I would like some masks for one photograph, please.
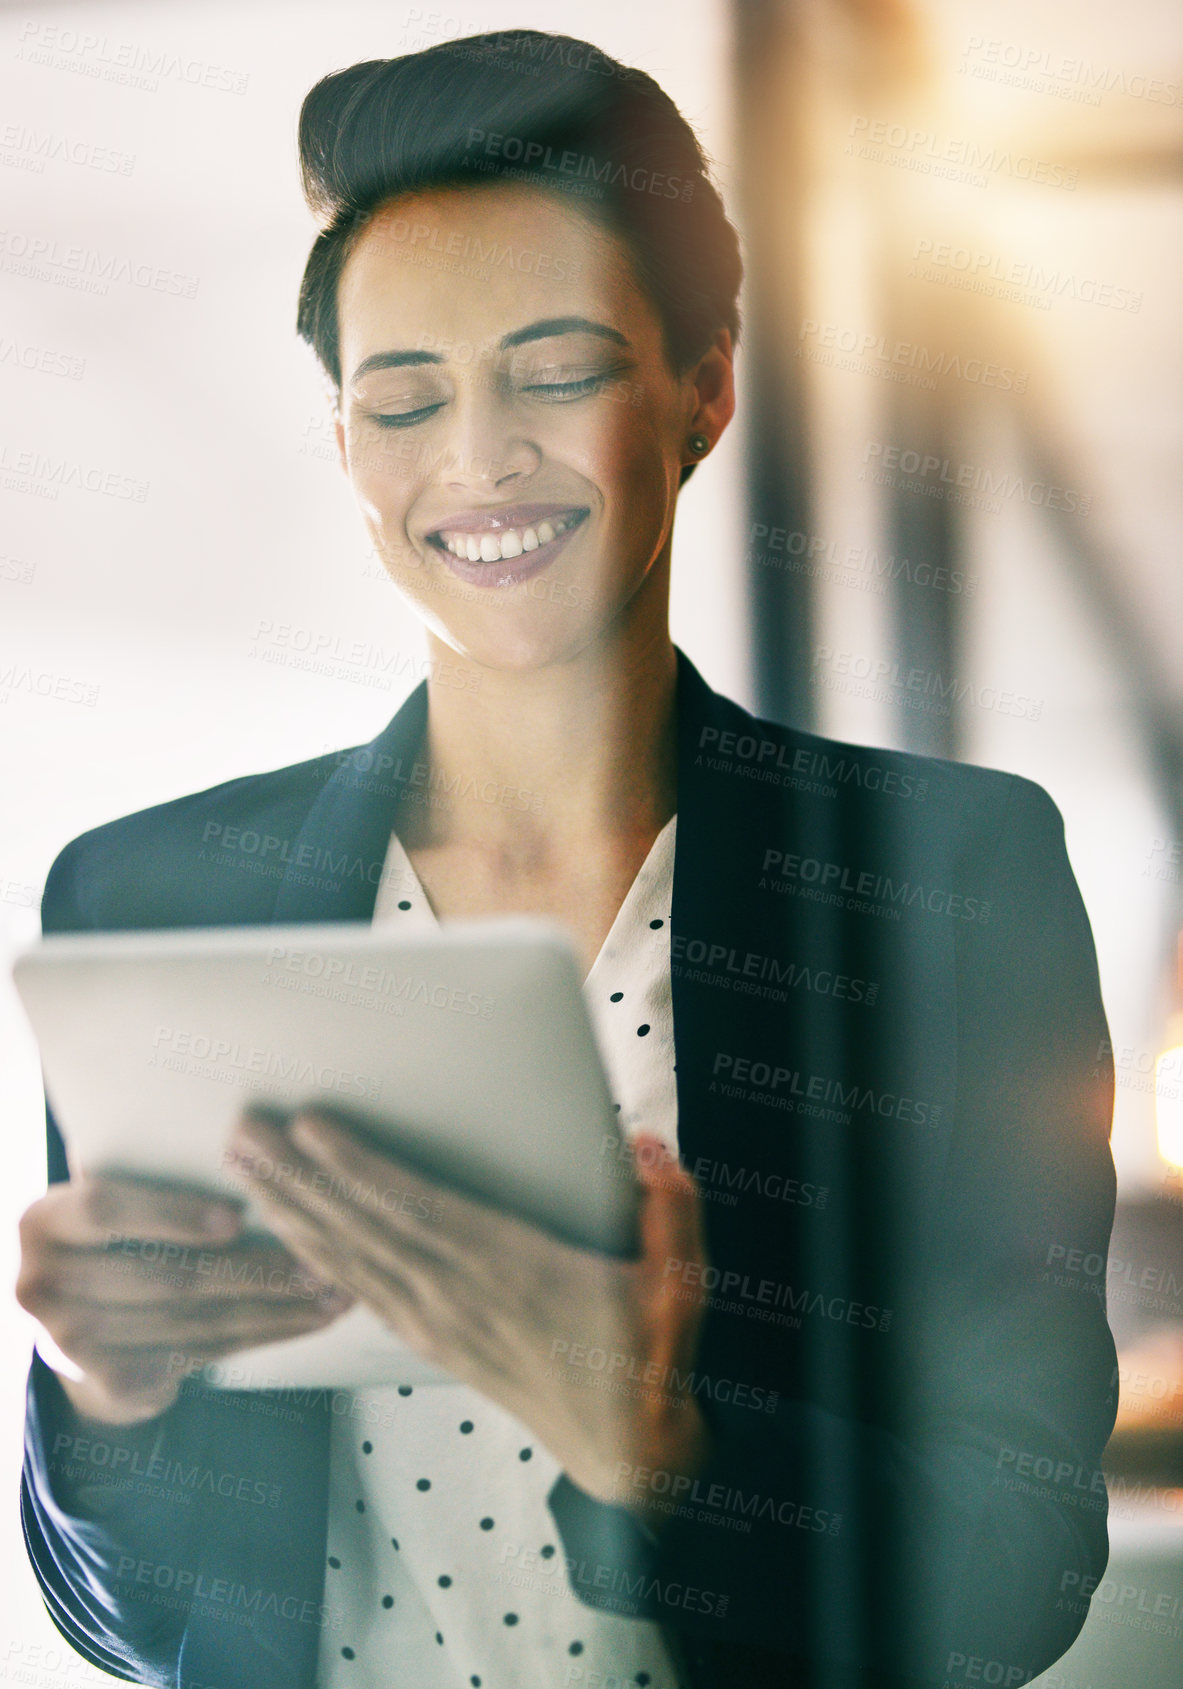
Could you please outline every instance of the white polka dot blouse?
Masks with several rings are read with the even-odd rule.
[[[545,1502],[561,1468],[525,1425],[475,1390],[458,1384],[375,1387],[356,1394],[352,1413],[333,1416],[325,1599],[332,1621],[321,1631],[319,1689],[555,1689],[555,1685],[634,1685],[677,1689],[679,1678],[658,1626],[586,1606],[572,1591],[556,1526]],[[669,948],[676,815],[661,830],[625,898],[583,987],[623,1131],[654,1133],[677,1153],[677,1123]],[[412,929],[440,924],[397,834],[391,837],[373,920]]]

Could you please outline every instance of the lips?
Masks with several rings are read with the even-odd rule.
[[[548,544],[583,521],[589,513],[586,507],[575,507],[552,504],[530,504],[467,512],[450,519],[427,536],[429,543],[459,559],[474,564],[514,559]]]

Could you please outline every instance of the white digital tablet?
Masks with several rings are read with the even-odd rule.
[[[320,1101],[357,1114],[410,1165],[445,1184],[542,1225],[570,1243],[626,1257],[635,1253],[638,1191],[629,1171],[573,948],[558,924],[532,915],[451,922],[437,931],[400,937],[365,923],[51,935],[22,952],[13,968],[15,983],[40,1045],[46,1089],[74,1171],[131,1173],[244,1196],[223,1162],[227,1138],[244,1103],[264,1101],[285,1109]],[[243,1352],[207,1370],[207,1381],[230,1388],[265,1389],[445,1382],[448,1376],[416,1356],[367,1309],[357,1306],[324,1331]],[[248,1225],[265,1230],[257,1212],[248,1212]]]

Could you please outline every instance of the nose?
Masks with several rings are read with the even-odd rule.
[[[484,372],[474,371],[470,380],[459,384],[448,418],[450,425],[444,448],[443,481],[455,490],[488,492],[509,487],[530,477],[537,469],[543,455],[537,444],[521,431],[520,419],[513,415],[512,407],[502,401],[496,385]]]

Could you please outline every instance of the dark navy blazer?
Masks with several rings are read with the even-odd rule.
[[[649,1476],[668,1513],[657,1537],[561,1477],[548,1498],[573,1589],[585,1601],[663,1624],[693,1686],[1025,1682],[1071,1645],[1107,1559],[1106,1500],[1099,1464],[1115,1416],[1115,1359],[1100,1278],[1062,1271],[1064,1261],[1104,1260],[1113,1216],[1112,1080],[1093,944],[1053,802],[1037,784],[995,771],[829,741],[758,719],[711,689],[678,650],[678,810],[670,943],[681,1157],[703,1187],[711,1300],[693,1387],[714,1432],[713,1460],[692,1489]],[[53,1373],[36,1357],[30,1377],[22,1514],[29,1553],[53,1619],[79,1652],[117,1677],[190,1689],[312,1689],[321,1625],[340,1621],[324,1596],[329,1424],[349,1399],[324,1393],[217,1392],[190,1382],[166,1414],[98,1440],[76,1422]],[[42,905],[45,932],[336,920],[368,922],[398,805],[423,798],[424,681],[371,745],[227,783],[104,825],[70,842],[53,864]],[[50,1179],[67,1176],[61,1140],[49,1119]]]

